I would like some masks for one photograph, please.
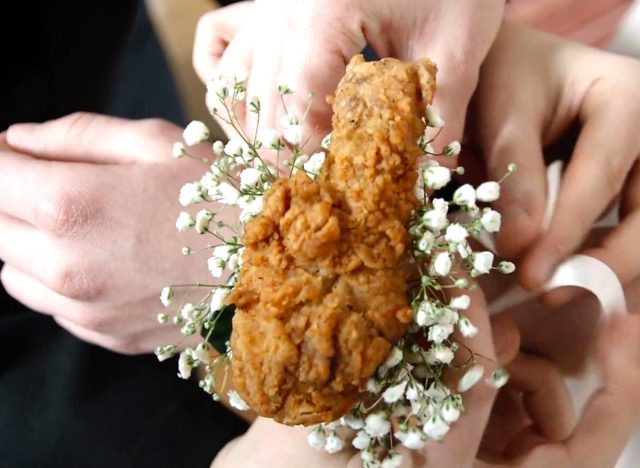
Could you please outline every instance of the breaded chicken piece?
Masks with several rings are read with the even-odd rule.
[[[259,414],[289,425],[329,422],[348,412],[396,340],[405,333],[412,316],[406,293],[406,278],[402,265],[409,240],[406,227],[417,204],[414,189],[417,177],[416,164],[420,151],[417,141],[424,131],[423,117],[435,90],[435,64],[426,60],[411,64],[392,59],[367,63],[359,56],[352,59],[333,99],[333,130],[330,150],[319,178],[314,182],[302,170],[290,179],[279,179],[266,194],[263,214],[247,224],[243,240],[245,251],[238,282],[227,302],[237,304],[231,341],[233,382],[238,393]]]

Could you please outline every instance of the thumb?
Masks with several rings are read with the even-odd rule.
[[[139,160],[144,154],[152,155],[156,153],[155,149],[150,147],[150,142],[158,142],[163,146],[158,146],[158,153],[170,152],[170,148],[164,148],[167,137],[179,140],[181,131],[178,127],[167,122],[153,119],[136,121],[83,112],[79,112],[40,124],[32,123],[17,124],[10,127],[6,135],[7,143],[15,150],[38,158],[65,161],[85,162],[97,164],[124,163]]]

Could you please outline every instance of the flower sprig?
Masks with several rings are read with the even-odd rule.
[[[410,449],[421,449],[428,438],[442,440],[464,411],[463,394],[479,382],[485,375],[484,357],[477,354],[465,343],[479,332],[466,313],[471,305],[470,295],[464,292],[475,287],[474,278],[495,271],[508,275],[516,269],[512,263],[504,261],[497,263],[491,250],[474,250],[472,240],[482,241],[484,236],[499,232],[502,216],[488,205],[500,197],[500,184],[516,170],[514,165],[508,166],[504,179],[482,183],[477,188],[467,183],[457,188],[449,201],[436,194],[465,170],[461,166],[451,169],[440,164],[434,157],[454,157],[461,152],[461,144],[454,140],[436,151],[435,142],[445,122],[434,107],[428,107],[424,121],[429,130],[417,141],[425,159],[419,171],[415,192],[419,205],[413,214],[408,229],[410,240],[408,259],[413,266],[409,298],[414,317],[407,332],[393,347],[389,355],[370,379],[358,403],[339,420],[314,427],[307,438],[311,446],[332,453],[342,450],[349,444],[359,452],[366,467],[398,467],[403,459],[396,449],[399,444]],[[318,151],[307,153],[304,123],[313,95],[309,96],[307,108],[300,116],[289,113],[286,102],[296,89],[282,79],[277,87],[286,113],[278,128],[258,131],[261,109],[259,97],[247,98],[247,72],[239,71],[231,76],[219,76],[208,82],[206,103],[210,113],[235,131],[236,135],[227,142],[213,141],[211,160],[192,155],[189,148],[209,141],[211,133],[205,123],[194,121],[185,128],[182,141],[174,144],[173,157],[193,157],[207,163],[210,167],[199,180],[186,183],[180,191],[179,202],[186,208],[199,204],[208,205],[195,213],[181,212],[175,223],[179,231],[194,230],[211,241],[203,248],[182,247],[183,255],[209,253],[207,264],[215,284],[176,285],[163,288],[160,300],[165,307],[174,307],[175,288],[205,289],[206,294],[198,301],[179,304],[174,314],[160,313],[157,320],[178,326],[186,340],[199,334],[201,340],[193,347],[185,347],[185,342],[160,346],[156,351],[159,360],[165,360],[181,351],[178,361],[179,377],[187,379],[198,366],[204,370],[199,385],[217,401],[225,388],[228,364],[233,360],[229,340],[235,305],[225,303],[240,271],[244,249],[241,242],[244,225],[262,211],[265,193],[279,177],[291,177],[301,170],[312,179],[320,175],[331,141],[331,133],[324,138]],[[250,133],[245,132],[238,118],[238,105],[256,115],[256,129]],[[484,381],[497,389],[509,380],[506,371],[497,368]],[[230,405],[246,411],[248,406],[234,390],[228,392]],[[460,374],[456,388],[448,388],[443,377],[448,371]],[[236,207],[240,212],[231,223],[223,213],[229,207]],[[466,342],[456,340],[456,329]]]

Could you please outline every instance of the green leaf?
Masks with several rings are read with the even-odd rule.
[[[229,304],[214,312],[210,316],[204,323],[200,331],[202,337],[216,349],[219,353],[224,354],[227,350],[227,343],[230,340],[232,331],[232,321],[236,308],[236,304]]]

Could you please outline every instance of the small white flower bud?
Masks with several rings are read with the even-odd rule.
[[[473,268],[475,272],[479,275],[489,273],[493,265],[494,257],[494,253],[487,251],[481,252],[473,254]]]
[[[461,243],[465,241],[469,234],[467,230],[464,227],[457,223],[453,223],[447,227],[445,235],[445,241],[453,243]]]
[[[443,154],[446,156],[454,156],[459,154],[461,150],[461,145],[459,141],[454,141],[446,145],[443,149]]]
[[[213,152],[217,155],[219,156],[220,155],[224,152],[224,146],[225,146],[223,142],[219,140],[217,140],[213,143],[212,148]]]
[[[169,318],[168,314],[164,313],[160,313],[158,314],[157,315],[157,322],[160,324],[165,324],[167,323]]]
[[[216,201],[222,204],[229,205],[233,205],[237,202],[240,195],[239,191],[237,189],[227,182],[223,182],[218,186],[218,190],[220,197]]]
[[[186,256],[186,255],[190,255],[192,253],[192,249],[190,247],[186,246],[185,246],[181,248],[181,253]]]
[[[426,435],[431,438],[438,441],[442,440],[449,430],[450,426],[437,414],[435,414],[427,420],[423,427],[423,430]]]
[[[307,439],[309,446],[317,450],[321,450],[325,447],[326,441],[324,430],[318,425],[315,429],[308,434]]]
[[[353,439],[352,444],[356,449],[360,450],[364,450],[368,448],[371,442],[371,438],[364,429],[357,432],[355,439]]]
[[[482,377],[484,373],[484,367],[481,365],[475,365],[467,371],[458,383],[457,389],[461,393],[465,392],[475,385]]]
[[[196,215],[195,224],[195,229],[197,233],[201,234],[205,233],[208,229],[211,221],[215,215],[211,211],[204,209],[199,211]]]
[[[429,231],[425,231],[418,242],[417,246],[420,251],[426,253],[430,253],[435,241],[435,237],[433,233]]]
[[[266,129],[261,132],[260,136],[260,140],[265,147],[269,149],[277,150],[282,149],[284,145],[281,139],[280,134],[277,130],[273,129]]]
[[[331,143],[332,138],[332,134],[330,133],[326,135],[325,135],[322,140],[320,144],[321,147],[326,150],[329,150]]]
[[[494,181],[485,182],[479,186],[476,190],[477,200],[484,202],[492,202],[498,199],[500,195],[500,184]]]
[[[406,380],[398,384],[388,388],[384,391],[382,395],[385,402],[390,404],[398,401],[404,394],[407,384]]]
[[[475,205],[476,201],[476,192],[473,187],[469,184],[465,184],[458,188],[454,193],[453,198],[453,202],[460,206],[471,207]]]
[[[304,140],[304,136],[303,129],[301,125],[295,124],[297,125],[289,125],[285,130],[283,135],[285,140],[293,145],[300,145]]]
[[[224,147],[224,153],[230,156],[235,157],[241,156],[243,153],[243,146],[241,140],[230,139]]]
[[[447,424],[451,424],[455,422],[459,419],[460,415],[460,410],[454,402],[449,399],[444,402],[440,413],[442,418]]]
[[[445,124],[444,120],[441,117],[437,108],[433,106],[429,106],[427,109],[427,124],[429,127],[438,128],[443,127]]]
[[[464,337],[469,338],[474,337],[478,332],[478,328],[474,325],[472,323],[467,317],[463,317],[458,321],[458,325],[460,332]]]
[[[285,76],[280,76],[277,80],[278,89],[281,95],[286,95],[291,94],[295,92],[295,87],[292,80]]]
[[[186,380],[191,376],[192,371],[194,362],[190,354],[191,349],[187,348],[180,354],[178,364],[179,373],[179,377]]]
[[[229,294],[229,288],[218,287],[212,295],[211,300],[210,307],[211,311],[217,311],[221,309],[225,304],[226,299]]]
[[[469,296],[465,294],[454,298],[450,301],[449,307],[453,309],[460,310],[467,310],[470,305],[470,301],[471,301]]]
[[[326,157],[325,153],[321,151],[313,154],[310,156],[308,161],[303,165],[304,169],[312,178],[316,178],[320,173],[325,162]]]
[[[411,450],[416,450],[420,449],[424,446],[425,440],[425,434],[416,427],[410,427],[406,432],[399,431],[394,434],[395,436],[402,444],[404,446]]]
[[[434,209],[426,212],[423,216],[423,221],[428,228],[434,231],[439,231],[445,227],[448,222],[446,213],[441,211],[442,210]]]
[[[155,353],[159,361],[162,362],[174,356],[177,350],[176,345],[164,345],[156,348]]]
[[[160,299],[161,302],[164,307],[167,307],[171,304],[174,297],[174,292],[172,286],[168,286],[163,288],[161,292]]]
[[[442,253],[437,254],[433,262],[433,270],[437,275],[442,276],[448,276],[450,272],[452,265],[452,261],[449,253],[445,252],[440,252]]]
[[[179,215],[177,219],[175,224],[176,228],[180,231],[185,231],[189,229],[194,226],[196,221],[194,219],[189,213],[183,211]]]
[[[486,231],[491,233],[498,232],[501,226],[501,215],[497,211],[489,209],[484,210],[484,211],[480,221],[482,225]]]
[[[246,168],[241,172],[240,177],[240,189],[246,189],[252,187],[258,184],[261,180],[261,176],[262,176],[261,172],[257,169],[253,168]]]
[[[448,168],[440,166],[434,162],[432,165],[426,166],[423,170],[423,176],[425,181],[428,188],[435,190],[441,189],[449,183],[451,179],[451,172]]]
[[[175,142],[173,146],[172,153],[173,158],[180,158],[186,155],[187,154],[187,150],[185,145],[181,142]]]
[[[185,142],[188,146],[192,146],[205,141],[209,138],[210,132],[207,126],[203,122],[194,120],[187,125],[183,132],[183,138]]]
[[[506,274],[510,274],[514,272],[516,268],[514,263],[507,261],[501,261],[498,265],[498,269],[501,273]]]
[[[341,451],[344,447],[344,440],[335,432],[331,432],[326,439],[326,443],[324,447],[325,451],[330,454],[335,453]]]
[[[428,336],[428,340],[434,343],[439,344],[448,338],[453,332],[453,325],[432,325],[429,329]]]
[[[179,201],[182,206],[188,206],[192,204],[198,203],[204,200],[204,197],[202,191],[202,185],[198,182],[184,184],[180,190],[179,197]]]
[[[377,412],[369,415],[365,420],[365,429],[366,433],[372,437],[382,437],[388,434],[391,428],[391,425],[385,412]]]

